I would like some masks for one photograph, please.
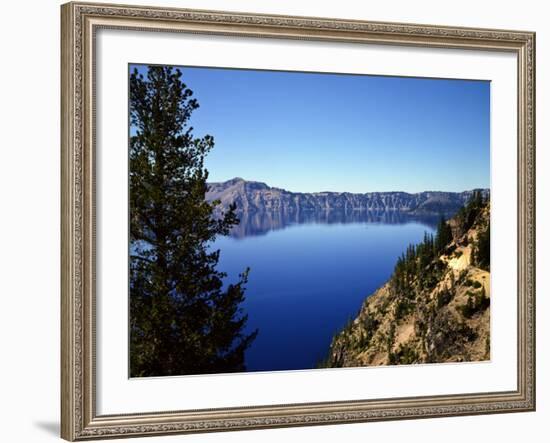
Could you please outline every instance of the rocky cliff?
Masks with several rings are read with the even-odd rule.
[[[435,239],[426,238],[422,244],[410,247],[404,255],[400,257],[390,280],[365,300],[356,318],[350,321],[341,332],[334,337],[326,361],[320,366],[339,367],[444,362],[481,361],[490,359],[490,271],[489,248],[490,228],[489,224],[490,202],[478,198],[477,203],[472,201],[453,218],[440,227]],[[443,247],[438,246],[448,229],[448,241]]]
[[[221,202],[220,209],[226,209],[232,203],[237,204],[237,211],[250,213],[261,212],[282,212],[289,213],[313,211],[384,211],[398,211],[419,214],[453,214],[469,200],[474,191],[466,191],[458,193],[429,191],[414,194],[403,192],[372,192],[366,193],[330,192],[303,193],[291,192],[283,189],[271,187],[264,183],[235,178],[229,181],[218,183],[209,183],[209,190],[206,196],[208,201],[218,200]],[[483,195],[487,194],[488,190],[483,190]]]

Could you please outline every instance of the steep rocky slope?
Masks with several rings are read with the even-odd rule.
[[[205,198],[210,201],[217,200],[221,202],[219,209],[226,209],[232,203],[236,203],[238,212],[282,212],[291,213],[313,211],[348,211],[352,210],[377,211],[398,211],[421,214],[450,214],[455,212],[469,200],[474,191],[466,191],[458,193],[429,191],[412,194],[404,192],[374,192],[364,193],[332,192],[298,193],[272,187],[262,182],[247,181],[237,177],[229,181],[218,183],[209,183],[209,190]],[[483,190],[483,195],[487,194],[488,190]]]
[[[435,239],[426,238],[424,243],[411,248],[399,259],[391,279],[365,300],[356,318],[350,321],[341,332],[334,337],[326,360],[321,366],[336,367],[442,362],[482,361],[490,359],[490,274],[489,269],[490,203],[479,197],[476,202],[472,200],[459,214],[441,226]],[[449,238],[447,243],[438,249],[437,242],[442,240],[447,229]]]

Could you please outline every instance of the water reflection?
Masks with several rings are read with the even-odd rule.
[[[403,224],[415,222],[425,225],[428,229],[434,229],[442,216],[448,218],[453,214],[429,215],[421,215],[398,211],[372,211],[364,210],[341,211],[329,210],[327,211],[298,211],[288,212],[282,211],[242,212],[238,214],[240,224],[234,227],[230,235],[234,238],[241,238],[264,235],[270,231],[279,230],[298,224],[341,224],[358,223]]]

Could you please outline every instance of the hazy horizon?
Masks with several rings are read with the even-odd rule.
[[[424,190],[411,192],[397,189],[393,190],[389,190],[385,189],[381,190],[351,191],[336,191],[328,189],[325,189],[317,191],[296,191],[283,186],[274,186],[264,180],[250,179],[243,177],[232,177],[225,180],[211,180],[209,176],[207,183],[211,184],[216,183],[223,183],[234,180],[240,179],[246,182],[253,182],[265,184],[271,188],[276,188],[295,193],[309,193],[313,194],[318,193],[350,193],[354,194],[377,193],[386,193],[401,192],[411,194],[416,194],[426,192],[441,192],[458,193],[479,190],[490,190],[490,187],[483,187],[450,191],[443,191],[436,189],[426,189]]]
[[[207,156],[205,164],[210,173],[209,182],[221,182],[239,177],[295,192],[400,192],[415,193],[427,191],[457,192],[490,187],[490,82],[485,81],[272,71],[215,68],[179,67],[183,73],[182,80],[193,92],[200,105],[190,118],[195,138],[209,134],[214,137],[215,147]],[[146,65],[130,65],[131,71],[135,66],[144,74]]]

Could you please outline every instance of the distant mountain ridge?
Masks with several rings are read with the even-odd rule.
[[[255,181],[247,181],[241,178],[235,178],[224,182],[210,183],[206,197],[208,201],[220,200],[220,209],[226,209],[234,202],[237,206],[237,212],[246,213],[277,212],[294,213],[298,212],[341,211],[345,212],[354,211],[398,211],[413,214],[453,214],[469,200],[475,190],[456,192],[427,191],[418,193],[394,192],[370,192],[366,193],[328,192],[302,193],[289,191],[279,188],[271,187],[264,183]],[[489,189],[481,189],[484,196],[489,194]]]

